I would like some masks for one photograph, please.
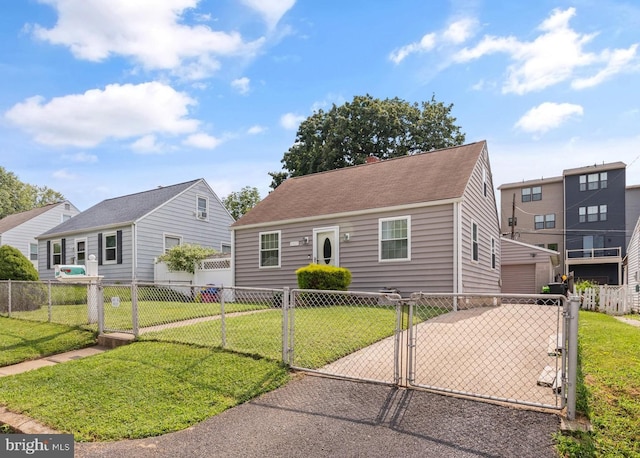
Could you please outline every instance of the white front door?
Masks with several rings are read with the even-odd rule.
[[[338,243],[339,231],[339,227],[330,227],[326,228],[322,228],[314,229],[314,246],[313,250],[314,254],[314,262],[318,264],[325,265],[339,266],[339,247]]]

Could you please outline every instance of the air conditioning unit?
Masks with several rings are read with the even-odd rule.
[[[207,217],[207,212],[205,211],[198,211],[197,213],[197,217],[200,219],[206,219]]]

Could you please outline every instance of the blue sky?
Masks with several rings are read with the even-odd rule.
[[[280,171],[282,156],[293,143],[299,123],[319,108],[326,109],[367,93],[377,98],[398,97],[413,103],[435,99],[454,106],[453,113],[469,141],[487,140],[495,185],[562,174],[563,169],[619,160],[627,163],[627,185],[640,184],[640,4],[635,0],[598,0],[515,2],[492,0],[399,0],[391,1],[338,0],[26,0],[3,6],[0,18],[0,133],[2,140],[1,165],[25,182],[58,190],[82,211],[107,198],[204,177],[221,198],[246,186],[257,186],[263,198],[269,191],[269,171]]]

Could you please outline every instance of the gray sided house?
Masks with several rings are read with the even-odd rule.
[[[8,245],[17,249],[28,259],[33,263],[35,268],[38,269],[38,242],[36,237],[42,233],[79,214],[80,212],[77,208],[67,201],[50,204],[37,208],[23,212],[6,216],[0,220],[0,246],[4,245]]]
[[[507,238],[501,238],[501,246],[502,264],[501,268],[502,284],[502,292],[509,294],[540,294],[543,286],[558,281],[557,277],[562,275],[560,261],[561,257],[559,252]]]
[[[466,145],[365,164],[288,179],[251,210],[232,225],[234,285],[244,287],[297,287],[296,270],[312,262],[348,268],[352,274],[351,290],[370,291],[397,289],[404,297],[413,292],[446,293],[500,292],[500,231],[486,141]]]
[[[154,260],[172,246],[187,243],[214,248],[220,252],[231,249],[229,227],[234,220],[203,178],[192,181],[102,201],[70,220],[53,228],[39,236],[39,270],[41,279],[53,279],[55,264],[83,264],[90,255],[95,255],[99,265],[99,274],[110,280],[123,280],[154,281]]]

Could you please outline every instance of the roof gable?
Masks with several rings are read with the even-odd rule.
[[[264,199],[231,226],[235,227],[342,213],[456,199],[462,196],[479,157],[486,145],[485,140],[476,143],[344,168],[287,179]]]
[[[40,235],[39,238],[66,233],[133,223],[182,193],[203,179],[199,179],[184,183],[168,186],[115,198],[104,200],[67,221]]]
[[[24,223],[66,202],[57,202],[37,208],[22,212],[10,215],[8,215],[0,220],[0,234],[4,233],[19,226]]]

